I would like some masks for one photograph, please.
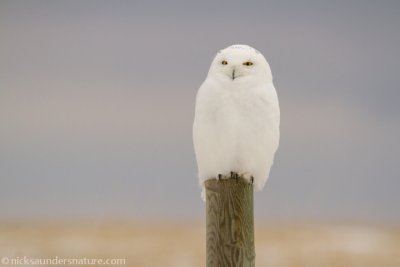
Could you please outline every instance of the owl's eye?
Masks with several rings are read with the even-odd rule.
[[[253,63],[249,61],[245,62],[244,61],[243,65],[248,66],[254,65],[253,64]]]
[[[225,60],[224,60],[220,63],[223,65],[227,65],[229,63]]]

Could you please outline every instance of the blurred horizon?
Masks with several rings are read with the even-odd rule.
[[[400,179],[399,152],[400,120],[399,89],[400,2],[390,1],[312,2],[279,1],[246,3],[237,1],[167,2],[148,1],[140,4],[132,1],[0,1],[0,150],[0,220],[50,218],[129,218],[133,220],[193,220],[204,218],[204,204],[201,200],[191,136],[195,96],[198,88],[206,76],[212,59],[218,50],[232,44],[243,43],[253,46],[264,54],[271,67],[281,106],[281,142],[270,177],[263,191],[255,193],[255,216],[261,220],[282,221],[357,221],[395,224],[400,222]]]

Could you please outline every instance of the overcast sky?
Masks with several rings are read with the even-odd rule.
[[[147,1],[139,4],[134,1],[0,1],[0,218],[126,217],[136,219],[196,219],[204,217],[204,205],[201,201],[191,136],[195,94],[206,75],[212,59],[218,50],[234,43],[249,44],[262,52],[270,63],[281,106],[281,144],[265,190],[255,194],[256,217],[274,220],[288,219],[353,220],[400,222],[400,141],[400,89],[399,85],[400,55],[400,1],[310,1],[251,1]]]

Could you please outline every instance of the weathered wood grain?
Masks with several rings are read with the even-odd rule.
[[[207,235],[206,239],[207,253],[207,267],[255,267],[254,230],[253,201],[253,186],[240,177],[236,179],[225,177],[219,180],[212,179],[205,182],[206,192],[206,219]]]

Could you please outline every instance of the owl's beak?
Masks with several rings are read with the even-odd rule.
[[[232,79],[233,81],[236,77],[235,76],[235,67],[232,72]]]

